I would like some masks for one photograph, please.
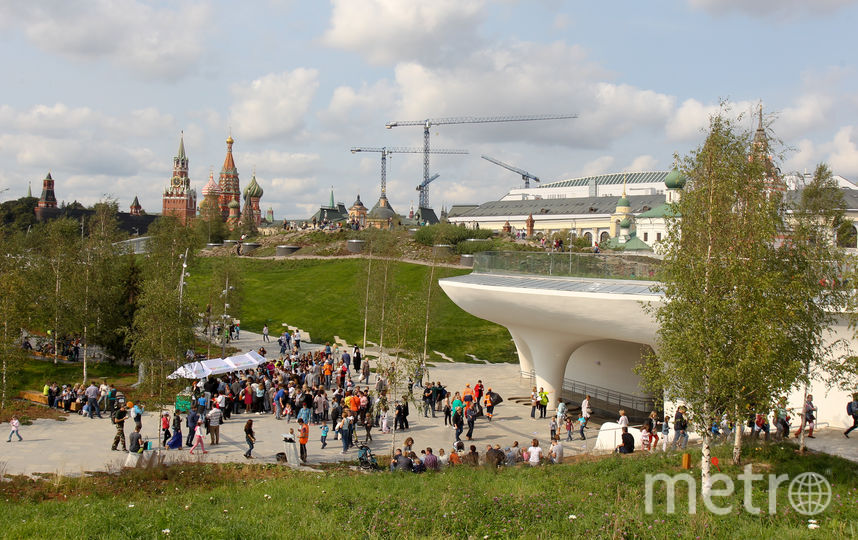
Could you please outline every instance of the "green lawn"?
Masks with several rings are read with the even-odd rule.
[[[56,382],[61,385],[80,383],[83,379],[82,363],[62,364],[54,365],[52,361],[34,360],[24,360],[13,364],[8,380],[11,395],[15,395],[20,390],[41,390],[46,382]],[[132,366],[122,366],[106,363],[89,363],[87,365],[88,379],[99,381],[105,377],[109,383],[120,383],[127,382],[126,378],[120,379],[121,375],[133,374],[131,376],[136,382],[136,368]]]
[[[237,259],[244,277],[241,317],[243,329],[259,332],[267,321],[274,336],[285,322],[309,331],[314,342],[332,341],[335,334],[353,343],[359,343],[363,337],[366,261],[354,259],[306,260],[269,260]],[[467,353],[493,362],[516,361],[514,346],[507,330],[503,327],[475,317],[465,312],[448,299],[436,284],[433,293],[429,338],[429,351],[438,350],[458,361],[471,361]],[[430,270],[428,266],[397,262],[391,274],[391,286],[399,286],[405,290],[422,291],[412,306],[402,306],[414,316],[415,322],[409,329],[414,341],[422,345],[425,308],[425,288]],[[202,305],[206,304],[212,266],[217,260],[210,258],[200,258],[195,261],[188,283],[188,293]],[[465,274],[467,270],[436,268],[436,278]],[[380,306],[374,294],[370,304],[371,318],[378,317]],[[372,324],[367,336],[370,341],[378,342],[378,329]],[[388,303],[388,317],[396,308]]]
[[[249,466],[244,464],[190,465],[150,471],[130,471],[114,477],[52,479],[36,483],[22,478],[0,484],[0,518],[6,538],[39,538],[77,536],[92,538],[669,538],[853,538],[858,511],[857,464],[822,455],[796,456],[793,445],[775,445],[748,452],[757,472],[794,475],[806,470],[822,472],[832,484],[832,501],[825,512],[815,516],[819,530],[808,529],[808,518],[789,507],[786,488],[778,491],[776,514],[753,515],[742,510],[743,491],[737,477],[741,468],[721,465],[739,487],[733,496],[713,498],[721,506],[732,504],[734,509],[728,516],[717,516],[706,511],[699,496],[697,514],[688,515],[686,491],[677,489],[677,513],[664,512],[665,489],[655,488],[655,514],[645,513],[644,474],[657,472],[680,473],[678,453],[623,457],[613,456],[589,462],[537,468],[524,467],[495,471],[458,467],[439,474],[362,474],[340,468],[321,474],[288,471],[278,466]],[[756,506],[767,508],[767,481],[753,482],[752,499]],[[720,447],[715,451],[725,463],[730,448]]]

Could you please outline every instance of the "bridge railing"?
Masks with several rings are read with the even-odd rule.
[[[617,279],[656,281],[661,261],[655,257],[643,255],[559,252],[533,252],[519,251],[505,252],[488,251],[475,254],[474,273],[538,275],[549,276]]]
[[[655,398],[621,392],[600,386],[564,378],[562,389],[563,394],[573,394],[579,398],[590,394],[592,402],[598,402],[604,406],[616,406],[617,410],[621,408],[648,414],[651,410],[655,409]],[[535,381],[535,371],[520,371],[520,378],[531,381]],[[610,411],[612,415],[617,411]]]

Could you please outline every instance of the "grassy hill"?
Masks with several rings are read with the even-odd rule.
[[[259,333],[267,321],[273,337],[282,327],[283,322],[309,331],[314,342],[332,341],[335,334],[353,343],[360,343],[363,335],[367,261],[362,259],[298,260],[263,260],[242,258],[236,260],[243,279],[240,319],[242,328]],[[516,361],[515,349],[507,330],[503,327],[472,316],[459,308],[437,287],[437,278],[466,274],[468,270],[438,267],[435,271],[436,282],[433,288],[430,316],[429,351],[437,350],[458,361],[471,361],[467,353],[492,362]],[[396,325],[404,317],[408,318],[407,330],[409,342],[422,352],[426,290],[431,267],[417,264],[391,262],[389,290],[387,304],[386,341],[389,345]],[[213,268],[219,261],[215,258],[200,258],[195,261],[188,283],[188,293],[200,305],[207,305]],[[371,286],[369,340],[377,343],[379,339],[381,292],[379,262],[374,262],[376,274]]]
[[[0,483],[0,514],[5,538],[41,538],[79,536],[90,538],[625,538],[854,538],[858,507],[857,464],[825,455],[797,456],[793,444],[747,447],[754,472],[786,474],[792,479],[805,470],[823,473],[832,485],[831,503],[825,511],[814,517],[818,530],[809,529],[809,516],[799,514],[790,506],[786,484],[776,492],[776,513],[768,514],[768,481],[753,481],[750,495],[755,507],[765,509],[759,516],[743,510],[744,483],[736,479],[742,468],[729,465],[729,446],[716,447],[724,472],[737,484],[733,495],[712,497],[719,507],[733,506],[728,516],[708,513],[698,492],[696,514],[688,514],[685,483],[676,489],[677,512],[665,513],[666,491],[662,482],[654,491],[654,513],[645,513],[645,475],[649,473],[680,473],[680,453],[607,457],[579,463],[550,466],[506,468],[498,471],[461,466],[439,473],[360,473],[341,467],[328,468],[326,474],[292,471],[277,465],[220,464],[186,465],[162,469],[128,471],[118,475],[49,478],[38,483],[23,477]]]

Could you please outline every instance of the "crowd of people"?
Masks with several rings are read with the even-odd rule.
[[[517,440],[510,446],[503,448],[498,444],[487,444],[482,455],[472,443],[467,450],[463,441],[457,441],[452,447],[448,455],[442,447],[436,455],[430,446],[419,450],[419,456],[413,448],[413,441],[409,437],[406,441],[404,448],[397,448],[391,461],[390,471],[421,473],[431,471],[439,471],[447,467],[462,466],[484,466],[495,468],[506,466],[515,466],[525,463],[532,466],[561,463],[563,458],[563,447],[559,440],[552,440],[548,452],[544,452],[537,439],[532,439],[528,448],[522,448]]]

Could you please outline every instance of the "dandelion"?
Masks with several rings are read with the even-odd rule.
[[[167,528],[168,529],[162,529],[162,534],[167,535],[169,535],[171,531]]]
[[[570,514],[569,517],[570,520],[574,520],[577,519],[577,516],[573,514]]]
[[[130,508],[134,508],[135,505],[133,504],[129,504],[128,507]]]
[[[819,525],[815,523],[809,523],[808,525],[808,529],[812,529],[811,530],[820,528],[819,527]]]

